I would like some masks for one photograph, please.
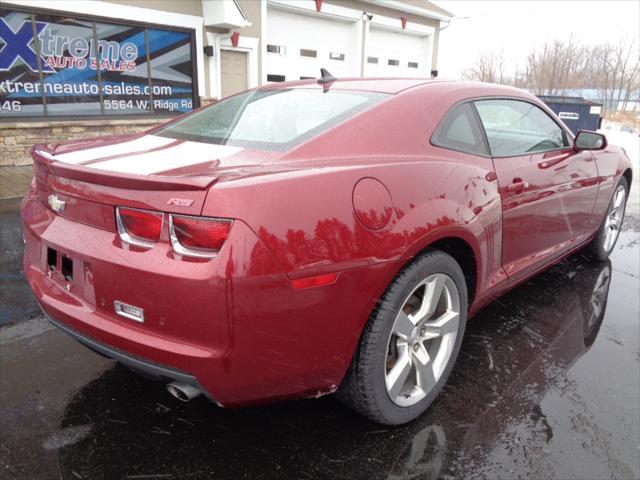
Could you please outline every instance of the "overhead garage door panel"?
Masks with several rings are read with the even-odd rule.
[[[430,37],[413,35],[408,33],[390,31],[377,28],[372,25],[370,29],[368,44],[368,56],[377,59],[377,63],[372,63],[367,60],[365,70],[366,76],[403,77],[424,77],[430,74],[431,43]],[[390,61],[398,64],[390,65]]]
[[[356,57],[355,44],[357,32],[356,22],[345,22],[319,17],[278,10],[270,7],[268,14],[267,44],[285,47],[284,54],[266,53],[266,74],[271,75],[284,75],[287,81],[300,79],[300,77],[318,77],[321,66],[327,69],[336,77],[358,76],[359,68],[359,61]],[[301,49],[316,51],[316,57],[308,57],[299,55]],[[338,54],[344,54],[344,60],[337,60],[329,58],[331,53]]]

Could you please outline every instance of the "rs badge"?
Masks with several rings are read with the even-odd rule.
[[[167,201],[167,205],[182,206],[183,206],[187,207],[192,205],[194,201],[194,200],[190,199],[176,198],[171,198]]]

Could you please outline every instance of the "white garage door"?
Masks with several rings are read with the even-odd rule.
[[[429,77],[431,68],[431,42],[430,37],[380,29],[371,24],[369,36],[365,69],[366,76],[400,77]]]
[[[324,67],[337,77],[357,76],[359,69],[359,65],[355,50],[356,22],[347,22],[268,8],[266,70],[268,81],[298,80],[305,77],[316,78],[320,75],[320,68]]]

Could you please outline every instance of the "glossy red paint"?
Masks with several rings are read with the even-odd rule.
[[[599,225],[598,219],[592,214],[598,191],[598,172],[593,154],[588,151],[576,152],[569,147],[568,149],[519,157],[498,158],[494,160],[500,190],[503,212],[503,236],[510,240],[503,245],[502,262],[507,275],[514,280],[524,278],[548,261],[548,257],[555,251],[561,251],[567,242],[587,239]]]
[[[379,230],[388,225],[393,213],[393,204],[391,196],[383,183],[373,178],[367,177],[359,180],[354,187],[353,196],[353,207],[359,221],[367,228],[374,230]]]
[[[572,148],[521,157],[493,158],[462,153],[431,145],[428,140],[445,113],[458,102],[475,97],[513,97],[532,102],[554,115],[534,97],[520,90],[493,85],[438,81],[353,79],[336,81],[329,88],[389,93],[386,100],[285,152],[269,152],[159,138],[152,133],[33,147],[37,183],[22,204],[25,243],[24,272],[44,311],[66,327],[118,351],[193,375],[204,390],[225,407],[332,392],[340,385],[369,314],[396,273],[429,245],[463,244],[474,256],[467,263],[473,284],[471,314],[492,299],[584,244],[593,236],[605,212],[617,178],[630,168],[628,159],[616,146],[595,152],[576,152]],[[220,252],[214,259],[185,257],[172,248],[167,219],[169,213],[233,219],[233,225]],[[117,234],[114,212],[117,205],[165,212],[159,243],[148,249],[124,243]],[[97,162],[118,162],[146,168],[145,159],[166,165],[162,170],[124,174],[89,167]],[[73,259],[73,278],[70,282],[46,264],[48,247]],[[144,309],[144,324],[114,314],[114,300]],[[46,204],[51,194],[67,202],[64,210],[55,214]],[[268,86],[264,88],[323,88],[312,81]],[[176,166],[172,160],[188,155],[194,161],[188,166]]]

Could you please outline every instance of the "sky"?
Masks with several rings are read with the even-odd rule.
[[[530,49],[541,47],[548,40],[567,39],[573,34],[575,39],[586,44],[595,44],[605,42],[617,43],[621,38],[634,39],[640,51],[640,0],[509,0],[476,1],[470,0],[431,0],[457,16],[441,34],[438,61],[439,77],[458,78],[463,71],[474,64],[478,56],[484,51],[503,51],[506,65],[513,72],[517,64],[523,64]]]

